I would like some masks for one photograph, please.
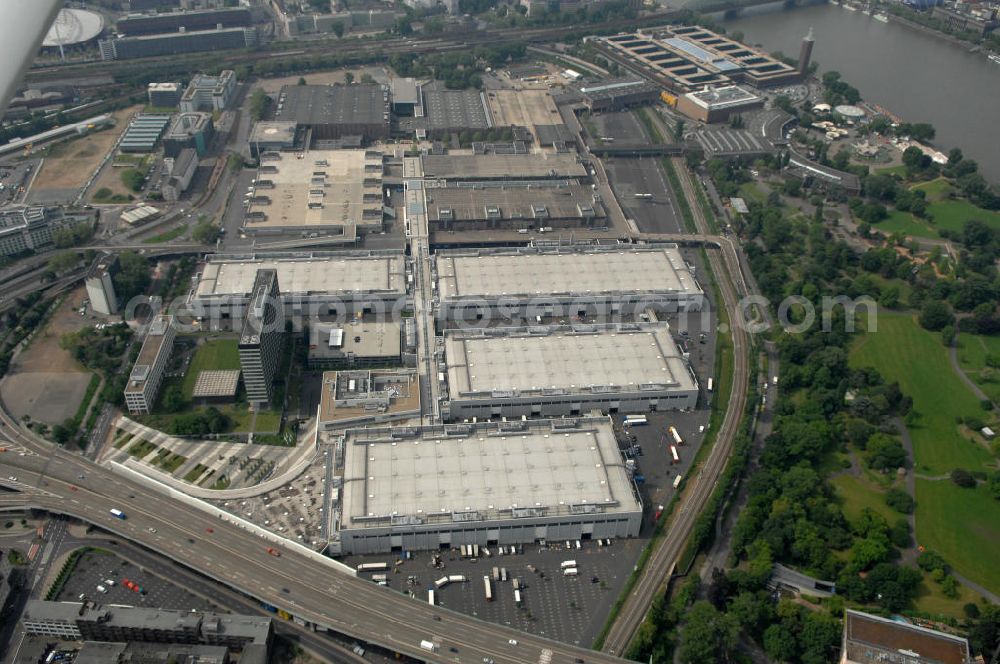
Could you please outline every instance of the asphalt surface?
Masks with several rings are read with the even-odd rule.
[[[5,454],[0,461],[0,476],[18,475],[17,486],[26,491],[18,499],[9,494],[0,494],[0,507],[27,506],[77,517],[143,545],[311,623],[427,661],[481,662],[485,657],[498,662],[574,662],[585,657],[587,662],[615,662],[616,658],[503,627],[485,623],[376,586],[315,557],[301,553],[292,543],[274,544],[230,521],[220,518],[169,495],[155,491],[30,436],[4,413],[1,434],[35,453],[24,456]],[[118,506],[128,514],[125,520],[115,519],[107,510]],[[423,639],[439,644],[434,653],[420,648]]]

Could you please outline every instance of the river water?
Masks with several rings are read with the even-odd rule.
[[[1000,64],[992,62],[982,53],[970,53],[966,48],[897,23],[882,23],[858,11],[849,11],[837,5],[821,4],[785,10],[772,6],[759,8],[724,23],[728,31],[742,30],[748,43],[759,44],[770,53],[779,50],[792,57],[798,57],[801,40],[812,26],[815,36],[813,59],[820,64],[820,71],[838,70],[846,81],[859,89],[864,99],[879,104],[909,122],[930,122],[938,130],[934,144],[944,152],[958,146],[967,157],[976,159],[984,176],[992,182],[1000,182]]]

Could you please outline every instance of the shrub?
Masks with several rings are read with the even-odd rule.
[[[887,491],[885,495],[885,500],[886,504],[896,511],[905,514],[909,514],[913,512],[915,504],[914,500],[906,491],[896,488],[892,488]]]
[[[951,471],[950,476],[951,481],[956,485],[963,488],[972,488],[976,486],[976,481],[973,475],[967,470],[958,468]]]

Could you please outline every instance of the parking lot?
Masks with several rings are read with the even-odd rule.
[[[92,550],[84,553],[61,591],[55,599],[59,601],[80,601],[81,594],[90,600],[107,604],[117,604],[188,611],[193,609],[208,610],[215,608],[210,602],[139,568],[111,552],[99,550]],[[124,580],[129,580],[142,588],[144,593],[135,592],[125,587]],[[96,588],[103,585],[107,592],[102,593]],[[114,585],[106,583],[110,579]]]
[[[683,219],[679,212],[676,200],[657,157],[633,158],[614,157],[603,162],[616,196],[627,217],[634,220],[640,231],[654,233],[685,233]],[[601,136],[613,139],[616,144],[648,144],[649,140],[639,120],[630,112],[610,112],[592,115],[591,119]],[[650,198],[636,196],[650,194]]]

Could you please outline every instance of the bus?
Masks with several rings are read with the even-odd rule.
[[[448,584],[450,580],[449,577],[446,576],[439,579],[434,582],[437,588],[441,588]]]
[[[634,197],[638,199],[652,199],[652,194],[650,193],[636,193],[635,192]]]
[[[389,565],[384,562],[379,563],[365,563],[357,565],[357,572],[384,572],[389,570]]]
[[[623,425],[627,427],[634,426],[640,426],[648,424],[648,421],[645,415],[626,415],[623,420]]]
[[[388,578],[387,574],[383,573],[379,573],[377,574],[373,574],[371,578],[373,582],[387,582]]]
[[[683,440],[677,430],[674,426],[669,426],[669,432],[677,445],[683,445]]]
[[[520,605],[521,603],[521,594],[519,589],[515,589],[514,592],[514,598],[515,604]]]
[[[680,458],[676,447],[671,444],[670,449],[673,464],[676,464],[680,462]]]
[[[673,482],[673,488],[675,489],[679,488],[680,485],[682,480],[682,475],[677,475],[679,476],[676,476]]]
[[[436,606],[435,590],[432,588],[428,590],[428,604],[432,606]]]
[[[491,602],[493,601],[493,597],[492,586],[490,578],[488,575],[484,575],[483,578],[484,584],[484,588],[486,601]]]

